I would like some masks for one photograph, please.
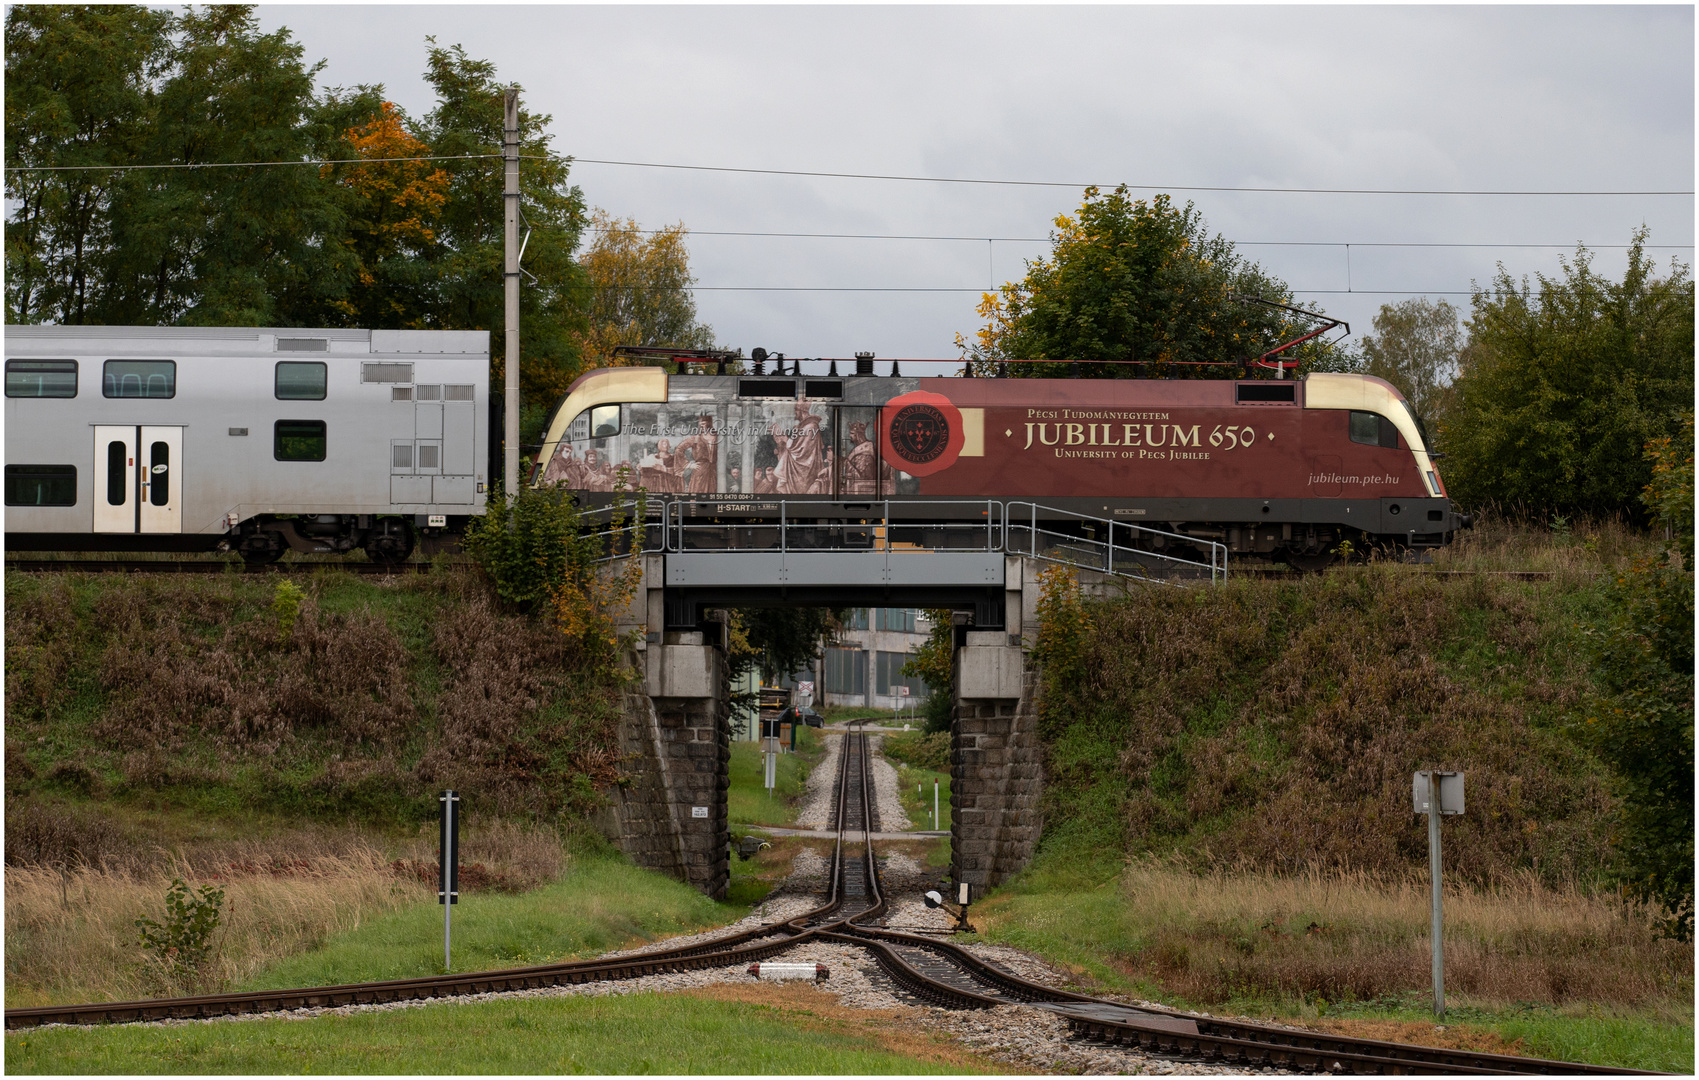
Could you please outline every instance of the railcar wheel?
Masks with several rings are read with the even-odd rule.
[[[281,533],[270,530],[253,530],[242,535],[238,545],[238,550],[246,566],[251,567],[263,567],[277,562],[287,550],[287,544]]]
[[[369,558],[374,562],[389,564],[398,564],[405,561],[412,553],[415,541],[414,532],[411,526],[406,520],[398,518],[385,518],[378,522],[366,537],[363,548]]]

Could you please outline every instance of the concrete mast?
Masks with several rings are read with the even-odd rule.
[[[518,89],[514,85],[504,93],[504,139],[503,143],[504,177],[505,310],[504,315],[505,341],[504,377],[504,495],[510,500],[516,497],[519,489],[520,356],[519,345],[520,296],[519,289],[519,215],[520,211]]]

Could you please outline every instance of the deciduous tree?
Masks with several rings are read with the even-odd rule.
[[[1594,272],[1591,253],[1581,247],[1559,277],[1517,282],[1502,266],[1490,289],[1479,289],[1473,297],[1469,344],[1455,389],[1455,405],[1444,420],[1440,439],[1448,455],[1447,477],[1456,499],[1473,505],[1492,501],[1537,512],[1627,513],[1643,519],[1638,494],[1651,479],[1651,466],[1640,450],[1650,440],[1673,433],[1681,411],[1691,405],[1694,392],[1694,288],[1686,266],[1673,264],[1662,278],[1644,252],[1645,229],[1635,231],[1624,278],[1614,282]]]
[[[614,362],[613,350],[620,346],[657,346],[698,349],[713,348],[713,329],[697,321],[686,240],[687,231],[681,223],[647,234],[634,219],[618,219],[597,208],[591,216],[591,243],[579,259],[588,279],[587,324],[580,347],[587,367],[602,367]]]
[[[1077,214],[1056,217],[1051,256],[1027,264],[1026,278],[984,295],[978,311],[986,321],[972,345],[958,334],[957,343],[986,374],[996,361],[1022,361],[1009,368],[1009,375],[1041,377],[1221,377],[1249,357],[1255,357],[1313,327],[1288,313],[1234,299],[1243,295],[1291,305],[1290,288],[1253,263],[1244,262],[1222,236],[1210,236],[1202,217],[1191,204],[1176,209],[1167,195],[1135,201],[1124,185],[1107,194],[1089,187]],[[1334,346],[1316,342],[1287,357],[1333,365]]]

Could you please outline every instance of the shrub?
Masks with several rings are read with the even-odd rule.
[[[192,986],[200,982],[203,969],[211,957],[214,949],[213,937],[219,926],[225,890],[209,884],[192,891],[180,878],[174,878],[165,895],[166,917],[164,924],[145,916],[134,921],[140,932],[140,942],[162,967],[171,982]]]

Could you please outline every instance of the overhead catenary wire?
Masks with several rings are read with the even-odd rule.
[[[597,159],[574,156],[565,159],[578,164],[764,175],[905,182],[1083,189],[1087,187],[1112,188],[1121,186],[1141,190],[1302,194],[1438,196],[1610,196],[1635,197],[1658,196],[1693,196],[1692,190],[1553,190],[1337,188],[1230,185],[1191,185],[1021,180],[961,177],[936,177],[895,174],[854,173],[819,170],[773,169]]]
[[[520,155],[521,160],[551,161],[559,163],[764,175],[902,182],[1083,189],[1088,187],[1111,188],[1122,186],[1137,190],[1352,195],[1560,197],[1572,196],[1635,197],[1693,196],[1694,190],[1570,190],[1341,188],[1240,185],[1192,185],[1022,180],[998,178],[948,177],[703,165],[587,158],[569,155]],[[444,161],[500,158],[502,154],[481,154],[372,158],[301,159],[270,161],[101,164],[97,165],[5,166],[4,172],[35,172],[90,170],[177,169],[392,163],[414,161]]]
[[[1252,240],[1232,242],[1235,247],[1263,246],[1294,247],[1451,248],[1478,249],[1543,249],[1566,250],[1579,246],[1594,250],[1628,250],[1636,245],[1626,244],[1594,244],[1581,241],[1562,243],[1427,242],[1381,241],[1278,241]],[[1028,243],[1052,243],[1054,237],[1035,237],[952,235],[806,232],[759,230],[708,230],[685,227],[683,233],[693,236],[818,239],[862,239],[873,240]],[[1641,250],[1694,250],[1695,245],[1669,244],[1642,244]],[[624,232],[616,226],[599,227],[590,225],[589,232]],[[641,233],[656,235],[674,230],[665,228],[637,229]]]

